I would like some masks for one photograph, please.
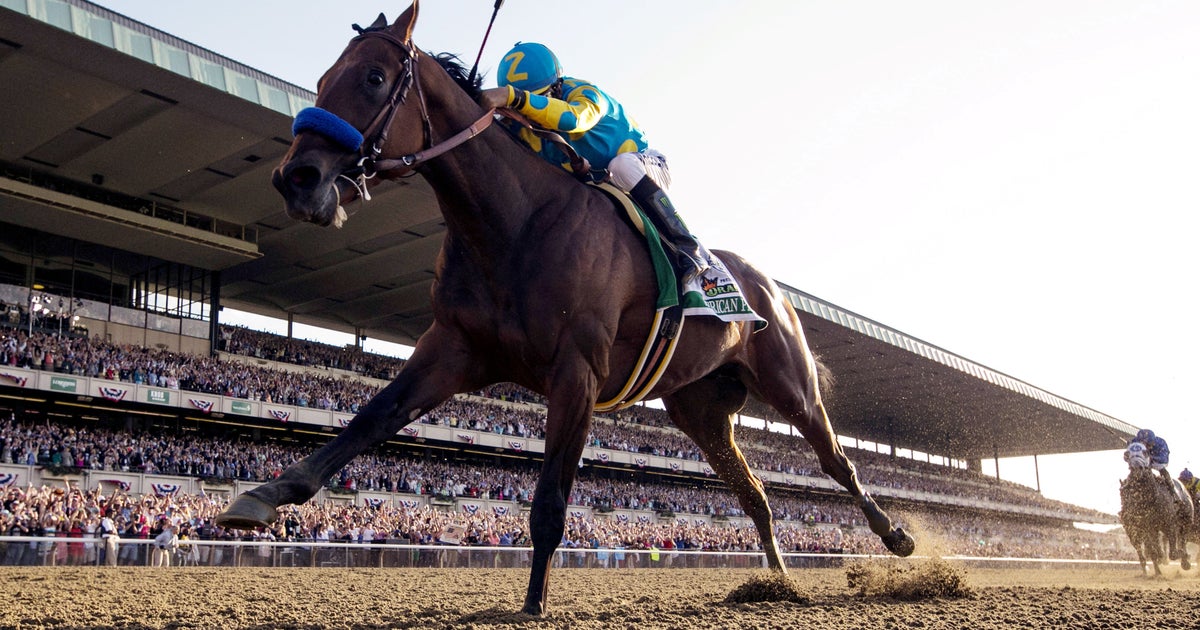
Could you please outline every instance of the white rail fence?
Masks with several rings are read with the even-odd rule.
[[[168,553],[171,566],[232,567],[391,568],[474,568],[478,569],[529,568],[533,552],[531,547],[420,545],[395,542],[371,543],[284,541],[185,540]],[[0,536],[0,566],[150,566],[154,540],[121,538],[111,547],[102,538]],[[759,552],[617,549],[558,549],[553,561],[555,568],[624,569],[649,568],[714,569],[749,569],[765,567],[765,556]],[[1025,565],[1048,566],[1088,565],[1098,567],[1128,568],[1138,565],[1133,561],[1076,559],[946,556],[947,561],[998,567]],[[882,557],[862,554],[784,553],[785,564],[791,568],[841,567],[849,560],[863,560]],[[109,553],[117,558],[110,562]]]

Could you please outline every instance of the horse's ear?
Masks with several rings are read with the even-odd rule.
[[[363,28],[356,23],[352,24],[352,28],[360,35],[361,35],[369,31],[380,30],[387,28],[387,22],[384,14],[380,13],[376,20],[367,28]]]
[[[418,15],[419,6],[419,0],[413,0],[412,5],[396,19],[392,26],[393,34],[399,37],[406,43],[411,43],[412,35]]]

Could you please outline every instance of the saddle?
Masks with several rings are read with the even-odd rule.
[[[1183,484],[1177,479],[1170,479],[1170,486],[1177,501],[1183,504],[1191,504],[1192,500]]]

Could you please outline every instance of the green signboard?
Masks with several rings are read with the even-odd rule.
[[[50,384],[50,389],[54,391],[69,392],[78,393],[78,381],[72,378],[56,377],[51,377]]]
[[[170,404],[170,394],[168,390],[147,389],[147,397],[146,401],[150,403],[163,404]]]
[[[231,412],[241,414],[250,415],[252,412],[251,404],[249,402],[239,401],[231,401]]]

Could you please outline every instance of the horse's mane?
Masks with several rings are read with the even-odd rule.
[[[447,72],[457,85],[467,93],[472,99],[477,101],[481,93],[482,75],[477,75],[471,80],[469,71],[461,62],[458,56],[451,53],[427,53],[432,58]]]

